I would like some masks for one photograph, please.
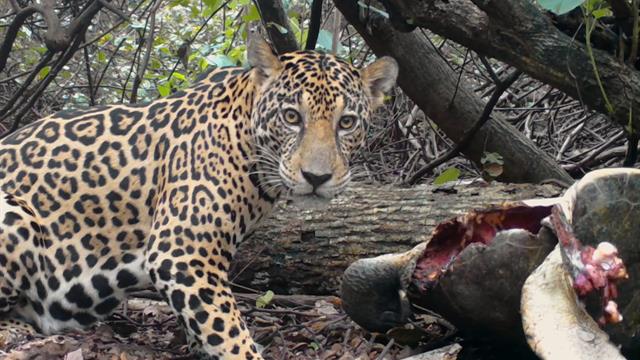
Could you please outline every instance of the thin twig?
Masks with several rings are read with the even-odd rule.
[[[145,53],[141,62],[138,69],[137,69],[132,88],[130,99],[130,103],[137,103],[137,95],[140,84],[141,84],[149,62],[151,52],[153,51],[153,45],[155,32],[156,14],[159,7],[162,3],[162,0],[158,0],[154,7],[152,9],[148,17],[149,24],[149,28],[150,28],[148,37],[146,39],[146,44]]]
[[[232,0],[227,0],[222,4],[215,10],[212,13],[203,23],[198,30],[191,39],[188,39],[189,43],[193,43],[201,32],[208,24],[208,23],[213,17],[215,15],[222,9],[226,7],[228,3]],[[181,61],[181,59],[178,59],[175,64],[168,77],[167,76],[167,81],[171,81],[170,80]]]
[[[455,147],[450,150],[442,156],[421,168],[412,176],[406,181],[409,184],[414,184],[418,181],[425,175],[429,173],[436,167],[452,159],[462,151],[463,151],[473,138],[478,130],[489,120],[494,107],[504,92],[517,80],[521,73],[521,70],[516,70],[504,80],[497,84],[493,94],[485,106],[482,115],[474,124],[462,137]]]
[[[455,101],[459,87],[462,75],[464,71],[464,65],[466,64],[468,53],[469,55],[469,50],[467,49],[461,66],[460,67],[458,77],[457,79],[455,88],[454,93],[449,102],[448,108],[452,107]]]
[[[91,71],[91,65],[89,59],[88,48],[85,47],[83,50],[84,55],[84,59],[87,75],[86,73],[89,88],[88,91],[89,93],[90,105],[93,106],[95,105],[95,98],[94,94],[93,81]]]

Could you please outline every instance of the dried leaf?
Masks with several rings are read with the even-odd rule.
[[[84,360],[84,359],[81,348],[80,348],[76,350],[68,353],[65,355],[64,360]]]

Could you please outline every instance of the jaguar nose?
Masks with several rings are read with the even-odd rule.
[[[332,177],[331,173],[319,175],[310,172],[302,171],[302,174],[309,184],[313,186],[314,190],[321,186],[321,185],[325,183]]]

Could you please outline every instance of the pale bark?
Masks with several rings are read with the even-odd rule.
[[[530,198],[560,196],[561,188],[552,185],[502,184],[493,184],[489,187],[469,186],[458,186],[455,193],[435,192],[433,187],[424,185],[408,188],[373,186],[352,186],[346,193],[331,201],[325,208],[307,209],[296,203],[281,203],[269,219],[259,226],[251,238],[242,243],[234,260],[233,272],[230,278],[236,283],[258,290],[270,289],[280,294],[335,294],[343,271],[352,262],[361,258],[408,250],[418,243],[429,239],[432,228],[441,221],[461,214],[469,210],[503,202]]]

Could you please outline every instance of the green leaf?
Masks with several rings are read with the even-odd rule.
[[[206,59],[209,64],[220,68],[223,67],[236,66],[236,64],[229,56],[223,55],[218,55],[214,56],[207,56]]]
[[[157,90],[161,97],[165,97],[165,96],[169,95],[171,88],[170,90],[170,86],[168,83],[164,83],[157,86]]]
[[[203,1],[205,5],[206,6],[211,9],[214,10],[218,8],[222,2],[222,0],[205,0]]]
[[[249,9],[249,10],[246,15],[243,16],[243,20],[246,22],[257,21],[255,20],[260,20],[260,15],[258,10],[254,3],[252,4]]]
[[[198,52],[195,52],[191,53],[188,57],[188,62],[191,62],[195,59],[201,56]]]
[[[259,308],[263,308],[267,306],[273,299],[274,295],[273,291],[269,290],[266,293],[260,296],[256,299],[256,307]]]
[[[584,2],[584,6],[587,12],[590,13],[600,9],[609,7],[608,0],[587,0]]]
[[[612,16],[613,14],[610,8],[602,8],[600,9],[595,10],[592,12],[592,16],[596,19],[599,19],[605,17]]]
[[[186,81],[186,78],[184,74],[178,72],[174,72],[172,76],[172,78],[174,78],[182,81]]]
[[[454,167],[451,167],[442,172],[434,181],[433,184],[437,186],[444,184],[451,181],[455,181],[459,179],[460,174],[460,170]]]
[[[288,32],[288,30],[283,26],[274,22],[269,22],[268,21],[267,26],[272,26],[276,27],[277,30],[282,34],[287,34]]]
[[[324,29],[321,29],[318,35],[318,39],[316,44],[316,48],[322,50],[331,51],[333,42],[333,37],[332,33]]]
[[[359,6],[367,10],[377,13],[382,16],[388,19],[389,18],[389,14],[387,12],[370,5],[361,0],[359,0],[358,3]]]
[[[172,8],[176,6],[185,6],[185,7],[189,5],[189,0],[174,0],[170,2],[169,7],[170,8]],[[205,1],[206,3],[206,0]]]
[[[559,15],[566,13],[574,9],[584,3],[585,0],[538,0],[539,4],[545,9]]]
[[[41,80],[45,78],[49,73],[51,68],[51,66],[45,66],[39,71],[38,75],[38,79]]]
[[[209,65],[208,61],[204,58],[200,58],[199,61],[199,67],[200,71],[205,71]]]
[[[97,58],[99,62],[105,62],[107,59],[107,57],[105,53],[101,51],[99,51],[97,55]]]
[[[320,348],[319,344],[315,342],[311,342],[310,344],[309,342],[309,347],[315,351],[318,351]]]

